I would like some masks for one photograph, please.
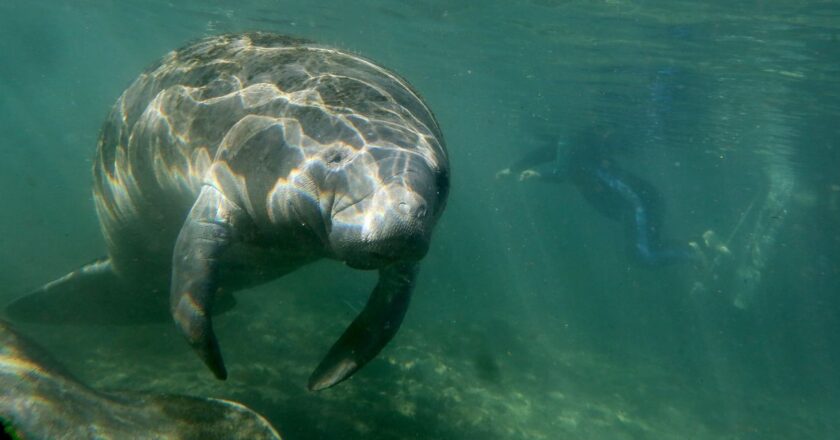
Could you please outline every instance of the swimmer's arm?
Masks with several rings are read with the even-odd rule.
[[[514,174],[519,174],[526,170],[535,168],[540,165],[552,162],[557,159],[557,147],[552,143],[538,149],[531,151],[509,167],[509,170]]]
[[[535,150],[531,151],[509,167],[501,170],[496,173],[496,179],[503,178],[514,175],[521,181],[542,177],[544,173],[536,169],[538,166],[554,162],[557,157],[557,151],[554,145],[550,144]]]

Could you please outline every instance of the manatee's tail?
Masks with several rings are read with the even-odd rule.
[[[108,325],[128,325],[169,322],[170,318],[166,288],[161,292],[155,292],[148,286],[133,285],[118,276],[109,258],[100,258],[15,300],[5,308],[5,315],[13,321],[43,324],[85,324]],[[233,308],[236,303],[232,294],[225,294],[216,298],[215,316]]]
[[[94,261],[17,299],[5,308],[6,316],[15,321],[45,324],[131,324],[155,322],[163,322],[168,319],[165,295],[160,295],[159,300],[154,299],[154,295],[137,294],[114,272],[110,259],[103,258]]]

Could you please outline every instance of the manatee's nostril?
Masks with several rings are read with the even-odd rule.
[[[417,218],[423,218],[426,214],[426,203],[419,201],[410,202],[412,201],[401,201],[398,205],[398,211],[403,215],[412,217]]]

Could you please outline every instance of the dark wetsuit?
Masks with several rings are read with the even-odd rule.
[[[648,182],[617,167],[604,153],[605,148],[591,143],[578,144],[568,149],[551,144],[528,154],[510,168],[514,176],[527,169],[533,169],[539,173],[537,180],[556,183],[571,182],[589,203],[604,216],[622,222],[627,229],[628,235],[633,237],[632,253],[642,263],[648,265],[661,265],[695,260],[696,256],[687,245],[680,247],[665,247],[660,238],[662,215],[662,200],[657,190]]]

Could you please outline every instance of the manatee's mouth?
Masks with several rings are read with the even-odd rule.
[[[429,248],[429,239],[424,235],[419,233],[412,236],[407,236],[363,244],[357,248],[344,249],[339,256],[348,266],[356,269],[367,270],[378,269],[400,261],[419,261],[425,256]]]

